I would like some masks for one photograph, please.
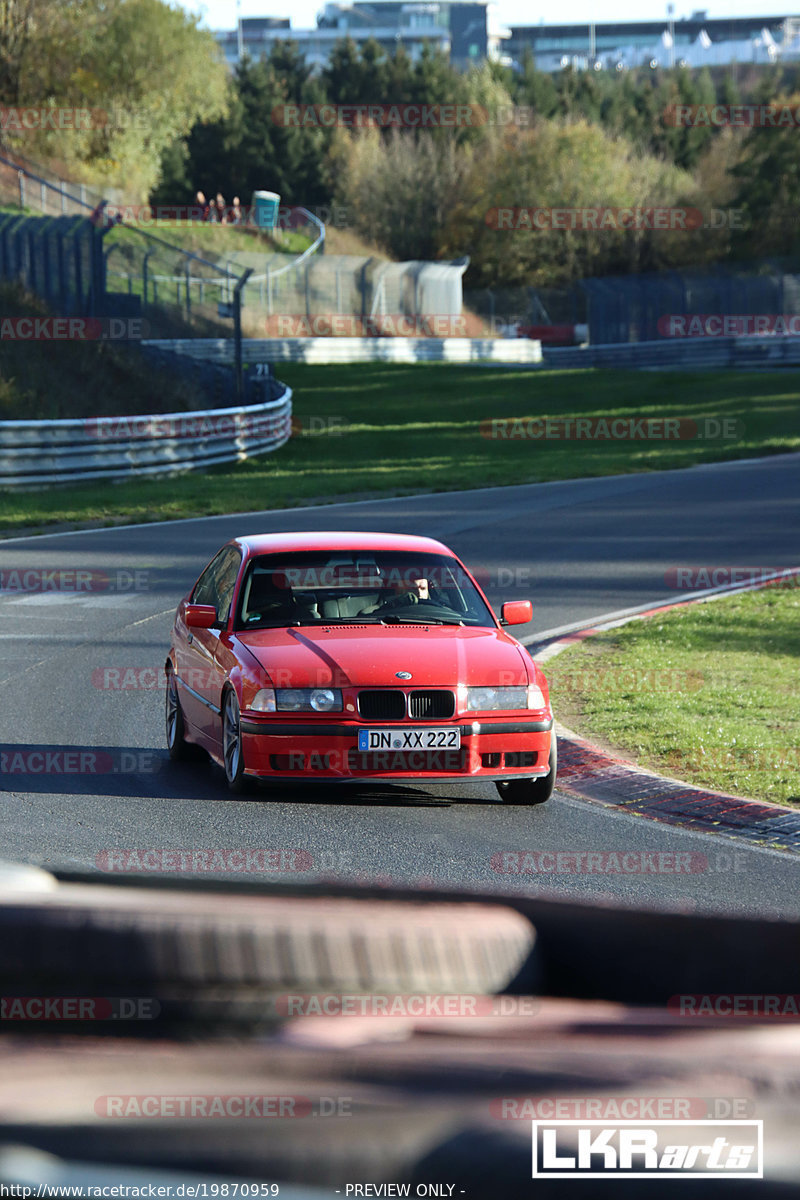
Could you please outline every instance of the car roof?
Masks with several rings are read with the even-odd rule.
[[[247,557],[269,553],[293,551],[401,551],[415,553],[442,553],[452,556],[453,552],[440,541],[423,536],[356,531],[317,531],[313,532],[288,532],[238,537],[232,540],[241,547]]]

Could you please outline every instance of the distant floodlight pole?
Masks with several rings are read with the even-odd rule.
[[[233,290],[233,307],[235,354],[235,369],[237,402],[241,407],[243,398],[242,358],[241,335],[241,294],[248,278],[253,272],[253,268],[247,268],[238,280]]]
[[[670,39],[670,67],[674,69],[675,61],[674,36],[674,3],[670,2],[667,6],[668,19]]]
[[[237,0],[237,61],[241,63],[243,56],[243,34],[241,12],[241,0]]]

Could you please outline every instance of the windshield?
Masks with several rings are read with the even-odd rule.
[[[413,554],[393,552],[345,552],[340,550],[259,556],[250,563],[241,587],[235,627],[240,630],[291,625],[388,623],[458,624],[495,627],[495,619],[466,572],[453,557],[429,553]]]

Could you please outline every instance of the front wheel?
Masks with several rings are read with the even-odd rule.
[[[549,757],[549,770],[546,776],[531,779],[515,780],[504,782],[497,782],[496,786],[500,796],[506,803],[518,805],[536,805],[544,803],[550,799],[554,790],[557,772],[557,743],[555,731],[551,735],[551,745]]]
[[[239,793],[243,791],[245,786],[244,765],[245,767],[241,730],[240,711],[235,691],[229,690],[226,694],[223,709],[223,755],[225,775],[229,789],[234,792]]]
[[[187,755],[189,745],[185,738],[185,727],[183,715],[180,704],[174,670],[168,667],[167,676],[165,714],[165,727],[167,747],[170,759],[175,762],[183,760]]]

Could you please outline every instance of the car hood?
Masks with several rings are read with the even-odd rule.
[[[401,625],[356,625],[324,628],[304,627],[243,632],[235,636],[269,675],[275,687],[374,686],[453,687],[459,684],[475,686],[521,685],[533,678],[532,662],[527,666],[528,656],[516,642],[501,630],[489,628]],[[410,672],[410,680],[396,678],[399,671]]]

